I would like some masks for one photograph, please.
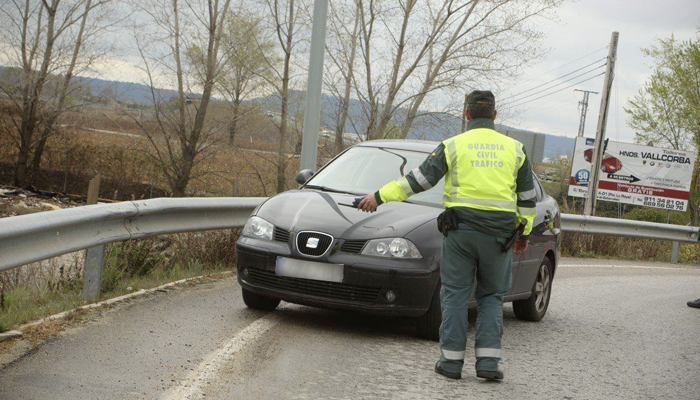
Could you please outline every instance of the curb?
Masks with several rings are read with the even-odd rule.
[[[1,342],[12,339],[18,337],[22,335],[22,332],[15,330],[13,331],[9,331],[2,333],[0,333],[0,342]]]
[[[173,287],[184,283],[208,277],[211,275],[202,275],[172,282],[156,287],[149,289],[142,289],[138,291],[99,302],[77,307],[73,309],[49,316],[36,321],[34,321],[18,327],[16,331],[7,332],[5,333],[18,332],[20,336],[25,329],[51,321],[60,320],[77,311],[83,310],[87,310],[113,304],[134,298],[142,296]],[[233,275],[233,271],[224,271],[216,273],[226,276]],[[7,339],[0,339],[1,341]]]

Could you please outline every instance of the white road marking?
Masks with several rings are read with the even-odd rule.
[[[560,264],[561,267],[586,268],[618,268],[641,269],[666,270],[680,270],[684,271],[695,270],[700,270],[697,268],[671,267],[652,266],[630,265],[617,265],[609,264],[605,265],[585,264]]]
[[[176,387],[172,388],[161,397],[162,400],[179,400],[200,399],[205,398],[202,388],[203,385],[215,380],[221,368],[230,361],[244,348],[246,344],[253,341],[270,329],[279,323],[282,317],[279,313],[271,312],[252,323],[242,330],[235,336],[218,349],[210,354]]]

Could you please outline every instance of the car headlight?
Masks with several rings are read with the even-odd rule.
[[[371,240],[365,245],[361,254],[366,255],[385,257],[411,259],[418,259],[423,257],[415,245],[411,241],[401,238],[384,238]]]
[[[243,230],[243,235],[253,237],[261,238],[265,239],[272,240],[273,237],[274,225],[264,219],[257,216],[253,216],[248,219]]]

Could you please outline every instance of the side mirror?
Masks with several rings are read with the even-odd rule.
[[[295,179],[297,183],[301,185],[305,184],[314,174],[314,171],[313,171],[309,169],[304,169],[298,173]]]

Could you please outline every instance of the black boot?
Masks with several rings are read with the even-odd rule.
[[[689,307],[698,308],[700,309],[700,297],[699,299],[692,301],[687,302],[687,304]]]
[[[492,381],[496,381],[501,380],[504,378],[504,374],[501,370],[491,371],[481,370],[477,370],[477,377],[480,378],[486,379]]]
[[[444,376],[451,379],[461,379],[461,373],[447,371],[442,368],[440,362],[438,361],[435,365],[435,372]]]

